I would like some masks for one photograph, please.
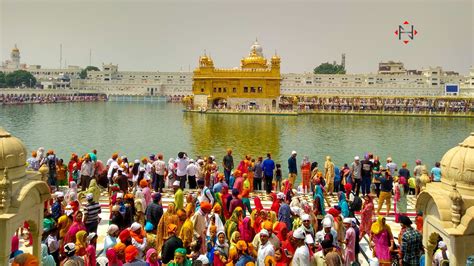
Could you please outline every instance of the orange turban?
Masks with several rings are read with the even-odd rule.
[[[204,202],[201,202],[200,207],[201,208],[203,212],[208,213],[212,210],[212,207],[210,203],[206,201],[202,201]]]
[[[120,242],[116,244],[113,248],[117,253],[122,252],[125,250],[126,246],[124,243]]]
[[[125,258],[126,262],[132,262],[136,257],[138,255],[138,251],[136,247],[132,245],[130,245],[125,248]]]
[[[125,243],[128,238],[130,238],[130,231],[128,229],[124,229],[121,233],[120,231],[119,238],[122,243]]]
[[[167,228],[167,232],[170,233],[176,233],[177,227],[177,225],[173,224],[169,224]]]
[[[139,183],[140,187],[142,187],[143,188],[148,186],[148,182],[144,179],[141,179]]]
[[[118,153],[113,153],[112,156],[113,159],[117,159],[118,157]]]
[[[236,248],[239,250],[247,250],[247,243],[243,240],[239,240],[236,245]]]
[[[271,221],[265,221],[263,224],[263,228],[267,230],[268,231],[272,231],[273,225]]]
[[[14,261],[13,261],[12,265],[17,266],[34,266],[39,265],[39,262],[37,258],[31,254],[27,253],[23,253],[15,257]]]

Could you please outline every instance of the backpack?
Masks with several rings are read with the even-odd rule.
[[[362,207],[362,201],[360,197],[356,195],[355,195],[353,200],[350,206],[352,211],[354,212],[356,211],[360,211]]]
[[[50,157],[49,155],[47,158],[47,163],[48,167],[50,170],[54,170],[55,172],[56,168],[56,158],[53,154],[53,156]]]

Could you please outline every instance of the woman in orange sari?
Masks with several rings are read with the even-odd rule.
[[[156,249],[158,253],[160,253],[162,249],[164,242],[168,239],[168,235],[167,230],[169,224],[173,224],[175,225],[179,223],[179,219],[176,213],[175,207],[174,203],[169,203],[167,210],[163,215],[158,224],[156,236]]]
[[[310,187],[311,169],[311,163],[309,160],[308,156],[304,156],[304,158],[301,164],[301,169],[303,185],[303,191],[304,193],[308,192]]]

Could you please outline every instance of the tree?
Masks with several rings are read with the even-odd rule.
[[[346,71],[342,65],[335,64],[331,64],[327,62],[321,64],[317,67],[314,70],[314,74],[345,74],[346,72]]]
[[[6,87],[5,75],[4,73],[0,71],[0,88],[2,88]]]
[[[86,68],[81,71],[79,76],[80,76],[81,79],[83,79],[87,78],[87,72],[90,71],[99,71],[101,70],[97,67],[93,66],[87,66]]]
[[[21,87],[19,86],[26,87],[34,87],[36,84],[36,79],[30,72],[23,70],[18,70],[8,74],[5,76],[5,80],[7,87]]]

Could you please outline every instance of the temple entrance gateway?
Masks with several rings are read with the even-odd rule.
[[[4,240],[0,243],[0,265],[8,265],[10,250],[10,240],[17,228],[23,225],[24,221],[28,221],[33,238],[33,253],[37,258],[41,260],[41,236],[43,229],[43,216],[44,202],[51,197],[48,185],[44,180],[44,176],[38,172],[26,171],[26,146],[17,138],[12,136],[2,128],[0,128],[0,162],[0,239]]]

